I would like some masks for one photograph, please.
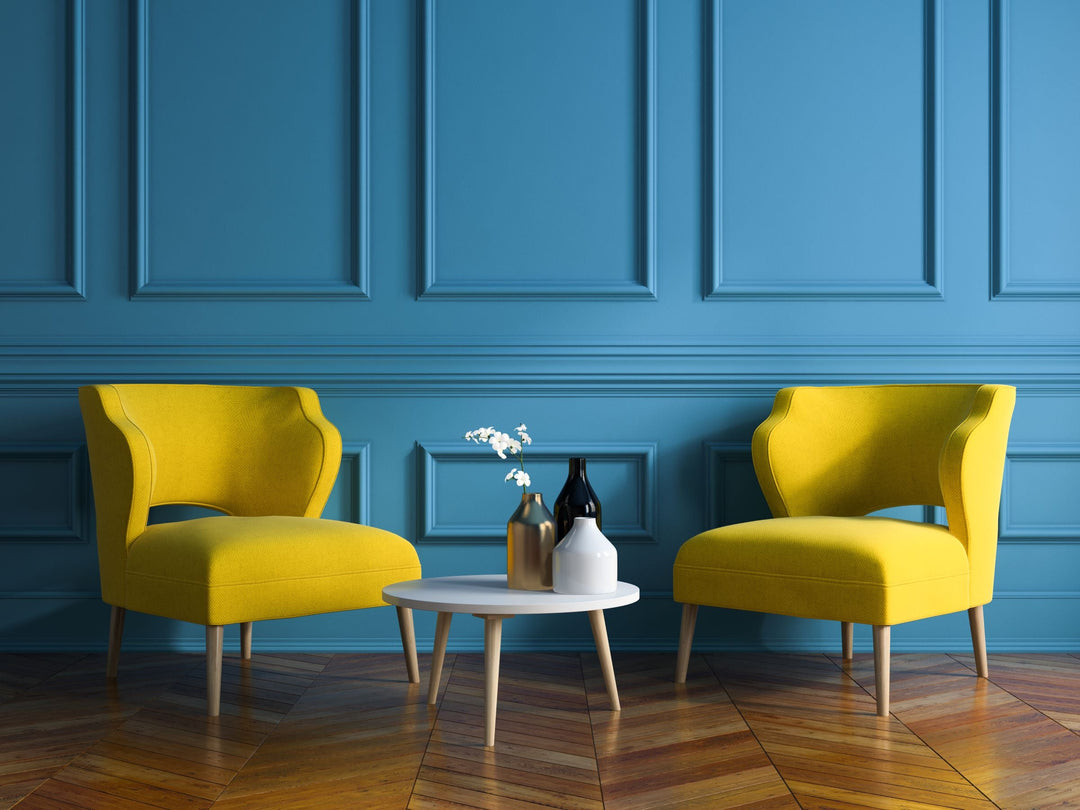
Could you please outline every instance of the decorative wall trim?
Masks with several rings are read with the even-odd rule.
[[[750,444],[743,442],[705,442],[705,502],[703,513],[706,517],[707,528],[719,527],[728,524],[724,509],[723,496],[726,487],[727,465],[732,462],[752,462],[752,454]]]
[[[0,277],[0,298],[41,299],[70,299],[85,300],[85,222],[86,218],[85,195],[86,153],[85,126],[86,47],[85,42],[85,0],[67,0],[66,71],[67,82],[65,108],[67,116],[66,191],[67,203],[65,237],[66,248],[65,265],[65,281],[58,283],[33,284],[9,281]]]
[[[436,259],[436,104],[435,81],[437,46],[434,19],[437,0],[424,0],[421,74],[423,85],[421,116],[422,137],[421,142],[423,175],[421,213],[423,224],[423,243],[418,298],[478,299],[521,298],[556,299],[585,299],[619,301],[630,299],[656,300],[657,225],[656,138],[656,73],[657,55],[656,32],[656,0],[634,0],[638,13],[639,38],[638,93],[638,178],[636,276],[632,282],[602,282],[590,281],[538,284],[524,280],[448,282],[439,280]]]
[[[1010,491],[1014,483],[1016,464],[1042,461],[1071,463],[1080,465],[1080,443],[1016,443],[1009,446],[1004,472],[1003,491],[1000,514],[1000,537],[1002,541],[1012,541],[1049,540],[1057,542],[1080,543],[1080,524],[1070,523],[1064,524],[1048,523],[1025,524],[1017,522],[1012,514],[1010,502]]]
[[[604,523],[604,534],[621,544],[627,542],[655,542],[656,484],[656,443],[604,443],[576,444],[548,444],[530,447],[527,458],[533,465],[538,461],[563,461],[572,456],[585,456],[595,463],[601,461],[622,461],[633,465],[636,473],[637,522],[632,524],[614,524],[609,520]],[[507,513],[497,523],[481,522],[466,524],[441,522],[437,508],[437,469],[440,465],[491,457],[490,448],[469,445],[464,442],[446,443],[418,443],[420,520],[418,527],[418,541],[505,542]],[[551,493],[548,503],[549,509],[557,493]]]
[[[68,590],[11,590],[9,591],[0,591],[0,600],[63,600],[67,601],[82,600],[101,600],[100,590],[96,591]]]
[[[67,541],[87,542],[89,537],[90,513],[89,509],[90,497],[88,467],[84,445],[61,443],[28,443],[22,444],[0,443],[0,464],[53,462],[63,468],[67,483],[65,492],[59,494],[66,507],[58,522],[38,525],[14,525],[10,514],[0,522],[0,543],[9,542]]]
[[[705,300],[730,299],[898,299],[909,298],[943,300],[943,265],[944,207],[942,158],[944,153],[943,0],[923,0],[924,59],[924,175],[923,276],[922,281],[866,284],[828,281],[735,283],[724,278],[723,259],[723,139],[722,58],[723,0],[713,0],[709,6],[707,65],[708,108],[706,124],[707,138],[707,178],[705,227],[707,260],[704,296]]]
[[[1010,241],[1010,174],[1009,167],[1010,145],[1009,121],[1010,111],[1010,24],[1011,0],[991,0],[991,80],[990,167],[991,209],[990,213],[991,299],[1055,300],[1080,297],[1080,279],[1071,281],[1018,281],[1011,278]]]
[[[149,104],[151,57],[149,44],[150,0],[133,0],[132,23],[132,183],[132,259],[131,298],[212,299],[273,299],[277,298],[327,300],[344,298],[369,300],[370,250],[369,158],[370,56],[370,0],[353,0],[351,26],[353,59],[350,68],[353,88],[350,121],[350,137],[354,168],[351,180],[352,234],[350,249],[350,278],[348,283],[337,284],[283,283],[237,284],[226,280],[218,283],[156,283],[152,277],[152,255],[149,222],[151,203],[149,170],[151,143]]]
[[[341,339],[322,337],[263,338],[248,336],[200,336],[183,339],[143,336],[136,342],[125,336],[22,339],[0,338],[0,387],[7,396],[71,395],[75,387],[85,383],[89,362],[97,375],[119,382],[227,382],[257,384],[308,384],[326,395],[347,396],[352,394],[476,396],[506,392],[559,396],[564,394],[693,396],[772,397],[780,386],[803,384],[868,384],[876,382],[1000,382],[1020,385],[1020,396],[1080,396],[1080,341],[1061,339],[940,338],[891,340],[866,336],[796,340],[746,335],[741,341],[664,337],[632,339],[597,336],[585,346],[574,338],[525,341],[504,334],[480,338],[437,335],[418,339]],[[491,374],[492,363],[502,363],[506,373]]]
[[[354,487],[348,494],[349,513],[346,520],[363,525],[370,525],[371,482],[370,467],[370,441],[347,443],[343,444],[342,465],[348,465]]]

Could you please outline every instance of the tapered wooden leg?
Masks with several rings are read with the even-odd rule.
[[[679,646],[677,656],[675,675],[675,683],[685,683],[688,670],[688,666],[696,620],[698,605],[690,604],[683,604]]]
[[[110,626],[106,670],[107,679],[117,679],[120,648],[126,611],[123,607],[112,606],[110,617]]]
[[[206,656],[207,698],[208,716],[215,717],[220,714],[220,700],[222,665],[223,633],[224,629],[223,625],[207,625],[206,630]]]
[[[851,622],[841,622],[842,648],[842,657],[844,661],[849,661],[853,659],[853,646],[854,624]]]
[[[403,649],[406,661],[407,674],[409,682],[416,683],[420,681],[416,647],[413,620],[412,609],[400,606],[396,608]]]
[[[430,706],[436,704],[441,678],[441,674],[444,663],[447,642],[453,613],[441,612],[437,614],[436,630],[431,667],[429,688],[427,701]]]
[[[485,623],[484,675],[485,679],[484,693],[485,711],[485,747],[493,747],[495,742],[495,728],[501,644],[502,616],[489,616],[483,616]]]
[[[240,635],[241,657],[245,660],[251,660],[252,622],[245,622],[240,624]]]
[[[969,609],[968,613],[977,673],[979,677],[988,678],[988,663],[985,640],[985,633],[983,607],[982,605]]]
[[[883,717],[888,717],[890,712],[889,708],[890,700],[890,655],[891,627],[873,625],[873,639],[877,701],[877,715]]]
[[[621,711],[621,706],[618,694],[604,617],[602,610],[588,611],[588,613],[606,689],[609,695],[609,699],[612,711]]]

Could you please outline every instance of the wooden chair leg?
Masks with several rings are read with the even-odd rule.
[[[245,622],[240,624],[240,635],[241,657],[245,660],[250,660],[251,656],[252,622]]]
[[[679,645],[674,679],[676,683],[685,683],[687,675],[690,654],[695,627],[698,605],[690,604],[684,604],[682,614]]]
[[[419,683],[420,680],[413,622],[412,609],[399,606],[396,609],[403,648],[405,656],[408,679],[410,683]]]
[[[111,606],[110,626],[106,670],[107,679],[116,679],[118,675],[118,669],[120,649],[126,611],[123,607]]]
[[[988,663],[985,640],[985,632],[983,607],[982,605],[969,609],[968,613],[977,673],[979,677],[988,678]]]
[[[207,625],[206,630],[206,650],[207,706],[207,715],[213,717],[219,716],[220,711],[220,700],[222,665],[223,635],[224,627],[220,625]]]
[[[874,652],[877,711],[878,716],[888,717],[890,712],[890,653],[891,627],[873,625],[873,642]]]
[[[844,661],[849,661],[853,660],[853,646],[854,624],[851,622],[841,622],[842,648],[842,657]]]

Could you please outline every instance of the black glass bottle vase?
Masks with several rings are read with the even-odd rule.
[[[588,480],[586,473],[586,458],[569,458],[569,472],[567,480],[554,503],[554,515],[556,526],[556,543],[560,542],[569,532],[573,525],[575,517],[587,517],[596,518],[597,528],[601,528],[601,504]]]

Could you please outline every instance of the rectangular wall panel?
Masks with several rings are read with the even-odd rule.
[[[0,145],[0,298],[84,298],[84,185],[85,163],[84,82],[84,0],[13,0],[0,4]]]
[[[370,442],[350,443],[346,442],[343,447],[341,466],[334,487],[322,516],[326,518],[368,525],[370,520]]]
[[[424,11],[424,262],[419,292],[422,297],[483,298],[513,296],[625,299],[655,297],[655,0],[607,0],[582,4],[571,0],[453,0],[426,0]]]
[[[1080,490],[1080,444],[1031,444],[1013,444],[1009,449],[1004,478],[1001,515],[1001,538],[1008,541],[1039,540],[1058,540],[1080,542],[1080,500],[1075,496]]]
[[[710,265],[705,285],[705,297],[886,298],[941,298],[942,23],[940,3],[929,0],[868,4],[859,0],[808,3],[801,0],[712,0],[710,34]]]
[[[81,446],[54,444],[0,444],[0,535],[0,541],[87,541],[89,524],[87,473],[84,452]]]
[[[722,442],[707,442],[705,446],[705,485],[706,502],[702,511],[705,516],[705,524],[701,530],[748,521],[769,518],[771,514],[759,487],[753,465],[750,447],[745,444]]]
[[[136,87],[134,97],[134,296],[327,298],[367,296],[368,209],[367,0],[339,0],[314,4],[293,0],[219,2],[136,2],[133,26]]]
[[[504,476],[520,464],[513,460],[501,461],[488,446],[426,442],[418,446],[421,513],[418,541],[445,540],[463,542],[505,542],[507,522],[515,509],[522,490],[512,483],[504,481]],[[547,480],[565,479],[568,458],[572,456],[587,458],[587,475],[601,502],[603,531],[611,540],[655,542],[654,516],[656,496],[655,445],[650,443],[604,443],[567,445],[545,444],[542,450],[526,449],[526,468],[532,476],[542,475]],[[559,491],[540,492],[545,504],[552,512]]]
[[[992,5],[994,42],[992,190],[992,290],[994,298],[1055,299],[1080,297],[1080,165],[1074,156],[1080,137],[1080,108],[1075,97],[1080,80],[1080,6],[1071,0],[995,0]]]

